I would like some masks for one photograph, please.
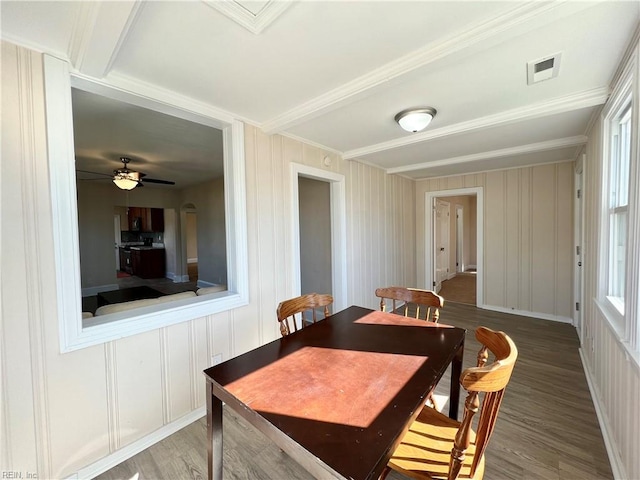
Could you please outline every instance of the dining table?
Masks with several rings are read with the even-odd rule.
[[[451,370],[449,417],[457,420],[465,329],[356,306],[351,306],[311,325],[205,370],[208,449],[208,479],[222,480],[223,473],[223,403],[265,435],[317,479],[329,478],[363,480],[379,478],[392,453],[449,366]]]

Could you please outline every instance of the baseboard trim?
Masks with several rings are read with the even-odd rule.
[[[611,433],[611,428],[606,414],[600,399],[595,380],[592,375],[587,362],[583,348],[579,348],[579,353],[587,382],[596,413],[601,432],[612,470],[614,478],[621,480],[629,478],[626,473],[624,465],[616,447],[616,443],[614,438]]]
[[[477,307],[482,309],[494,311],[516,315],[523,316],[547,320],[563,323],[573,324],[573,320],[568,317],[559,316],[537,312],[526,311],[513,309],[504,307],[493,306],[489,305],[477,305]]]
[[[116,451],[71,475],[67,476],[66,479],[92,479],[130,458],[197,420],[201,418],[206,414],[205,407],[203,406],[164,426],[144,437]]]
[[[175,283],[180,283],[189,282],[189,276],[187,275],[177,275],[172,272],[167,272],[166,277],[165,275],[166,278],[171,280]]]
[[[213,283],[201,280],[198,280],[197,283],[197,287],[202,288],[217,286],[218,284]]]
[[[457,272],[452,272],[454,273],[449,273],[447,277],[447,281],[448,280],[455,278],[457,274]]]
[[[187,261],[188,264],[197,263],[198,263],[198,258],[196,257],[194,258],[188,258]]]

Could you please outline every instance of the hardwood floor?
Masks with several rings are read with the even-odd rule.
[[[463,273],[457,273],[455,277],[442,282],[441,288],[438,294],[444,297],[447,302],[466,303],[464,304],[476,305],[476,272],[465,272]]]
[[[566,324],[481,310],[469,305],[448,303],[441,312],[441,323],[453,324],[467,329],[464,366],[474,365],[479,346],[472,332],[479,325],[504,331],[511,336],[520,351],[510,384],[507,388],[495,431],[486,453],[485,480],[528,479],[568,479],[601,480],[613,477],[578,352],[578,339],[574,328]],[[206,479],[206,421],[201,419],[98,477],[103,480],[128,479],[138,471],[141,479]],[[224,479],[311,479],[310,475],[261,434],[229,411],[224,411]],[[448,372],[436,389],[439,406],[445,411],[449,408],[445,398],[448,392],[449,378]],[[407,478],[392,471],[388,479],[401,480]],[[461,395],[461,408],[465,398]]]

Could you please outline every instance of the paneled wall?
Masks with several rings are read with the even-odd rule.
[[[601,216],[600,201],[603,175],[602,140],[602,122],[600,118],[594,125],[589,133],[584,170],[584,205],[585,211],[584,268],[584,296],[583,335],[581,353],[602,429],[609,456],[613,457],[612,466],[618,478],[633,479],[640,479],[640,411],[637,407],[640,403],[640,368],[630,357],[597,305],[599,248],[598,234]]]
[[[484,298],[478,300],[478,305],[521,313],[528,313],[564,321],[571,321],[572,311],[573,198],[573,162],[555,164],[417,181],[416,185],[417,279],[419,285],[425,285],[425,193],[429,192],[476,187],[482,187],[484,196],[483,218],[484,222],[484,269],[483,273]]]
[[[275,315],[276,303],[292,294],[291,261],[291,161],[323,169],[325,155],[332,159],[331,171],[345,175],[347,220],[348,304],[377,307],[374,290],[379,285],[415,282],[415,191],[413,182],[361,164],[345,162],[336,155],[285,137],[268,135],[249,125],[245,132],[250,301],[246,307],[61,355],[59,349],[55,270],[44,113],[42,56],[3,42],[2,61],[2,259],[2,315],[0,319],[0,470],[37,473],[38,478],[63,478],[79,471],[81,477],[91,476],[110,465],[133,444],[157,439],[157,433],[173,422],[188,422],[201,415],[205,397],[202,370],[210,365],[212,355],[222,354],[224,360],[279,337]]]

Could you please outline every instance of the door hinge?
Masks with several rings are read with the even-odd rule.
[[[435,287],[436,286],[436,282],[434,280],[433,282],[433,286]]]
[[[580,253],[580,246],[576,246],[576,255],[578,255],[579,257]]]
[[[577,198],[580,199],[581,197],[581,189],[578,189],[576,193],[577,193]]]
[[[575,310],[578,311],[580,311],[580,306],[579,302],[576,302],[575,306]]]

